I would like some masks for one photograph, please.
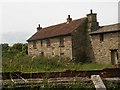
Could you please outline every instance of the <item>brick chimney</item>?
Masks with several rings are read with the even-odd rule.
[[[41,30],[42,28],[41,26],[40,28],[40,23],[37,28],[37,32]]]
[[[67,20],[67,24],[71,22],[72,21],[72,17],[71,19],[69,14],[68,16]]]

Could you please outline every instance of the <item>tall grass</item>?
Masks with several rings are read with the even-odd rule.
[[[88,63],[80,64],[82,63],[77,63],[67,60],[61,60],[57,57],[49,58],[39,56],[34,58],[33,58],[30,56],[23,54],[25,53],[21,53],[13,52],[14,53],[8,52],[4,52],[2,58],[3,56],[2,60],[3,58],[2,63],[2,71],[5,72],[20,72],[18,71],[25,72],[34,72],[49,71],[58,71],[73,70],[90,70],[101,69],[111,67],[110,65],[99,65],[95,63]]]

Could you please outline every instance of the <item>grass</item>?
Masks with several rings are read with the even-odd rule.
[[[11,52],[3,52],[2,59],[2,71],[5,72],[14,72],[12,71],[17,72],[37,72],[52,71],[58,71],[73,70],[95,70],[107,68],[112,67],[109,65],[99,65],[95,63],[88,63],[80,64],[82,63],[77,63],[67,60],[59,60],[59,58],[57,57],[49,58],[49,59],[45,57],[40,57],[40,56],[33,58],[29,56],[24,54],[25,53]]]
[[[57,84],[59,83],[51,83],[47,80],[49,79],[44,79],[43,82],[43,84],[39,84],[35,85],[34,83],[30,86],[27,87],[27,86],[19,88],[20,87],[15,87],[13,83],[11,82],[9,83],[8,88],[11,90],[15,89],[24,90],[41,90],[42,88],[42,90],[46,89],[50,90],[48,89],[53,90],[60,89],[64,90],[68,89],[69,90],[95,90],[95,87],[93,83],[92,82],[91,80],[89,83],[85,83],[85,82],[79,79],[77,79],[77,81],[70,84],[65,84],[61,83]],[[120,88],[120,83],[117,83],[109,81],[105,81],[104,83],[105,85],[107,90],[119,90]]]
[[[107,81],[104,83],[107,89],[108,90],[119,90],[120,88],[120,83],[110,82],[112,81]]]

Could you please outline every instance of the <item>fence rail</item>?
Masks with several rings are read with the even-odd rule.
[[[1,72],[0,75],[2,75],[2,80],[3,80],[11,79],[12,76],[12,79],[17,79],[22,77],[22,78],[26,79],[35,78],[52,78],[67,77],[86,77],[90,78],[92,74],[93,75],[101,75],[99,76],[105,78],[120,77],[120,68],[107,68],[109,69],[97,70],[86,70],[80,71],[72,70],[68,70],[61,72],[33,72],[29,73],[21,72]]]
[[[67,70],[63,72],[33,72],[29,73],[21,72],[2,72],[1,71],[0,76],[2,76],[2,80],[0,80],[1,83],[2,81],[2,90],[9,90],[9,87],[15,89],[13,90],[18,89],[20,90],[21,87],[22,89],[26,87],[26,88],[33,86],[37,88],[40,84],[41,86],[43,85],[45,80],[47,80],[48,83],[63,84],[71,84],[75,83],[79,80],[87,84],[92,82],[91,79],[91,75],[98,75],[105,81],[109,81],[120,83],[120,68],[108,68],[110,69],[96,70],[92,70],[86,71],[88,70],[81,71],[71,70]],[[14,86],[12,87],[10,87],[11,84]],[[13,82],[11,83],[9,82]],[[25,89],[27,90],[29,89]]]

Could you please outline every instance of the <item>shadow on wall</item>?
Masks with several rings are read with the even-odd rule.
[[[93,49],[91,42],[91,38],[89,34],[89,31],[87,31],[86,36],[86,41],[87,39],[86,44],[86,57],[87,61],[91,62],[95,62],[95,57]]]

